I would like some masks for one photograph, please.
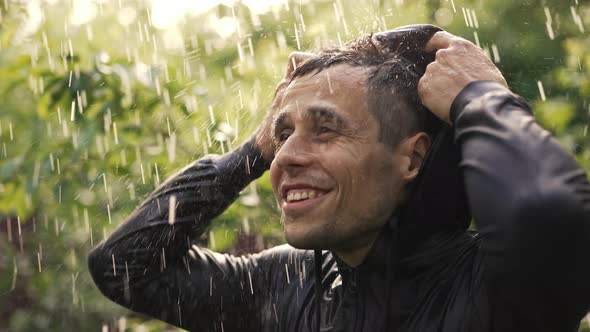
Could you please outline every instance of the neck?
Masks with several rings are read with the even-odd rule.
[[[378,232],[374,233],[376,234],[372,234],[363,241],[359,241],[356,245],[344,248],[335,249],[334,251],[339,258],[351,267],[357,267],[364,261],[372,247],[375,241],[378,236]]]

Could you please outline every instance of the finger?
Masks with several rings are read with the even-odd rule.
[[[436,33],[435,33],[431,39],[430,39],[425,48],[426,52],[433,52],[442,49],[448,48],[450,45],[453,39],[457,37],[445,31],[440,31]]]
[[[287,71],[285,75],[285,78],[289,78],[299,65],[314,55],[313,53],[305,52],[301,52],[295,51],[290,54],[289,57]]]

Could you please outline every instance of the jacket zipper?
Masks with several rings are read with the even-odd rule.
[[[353,325],[354,327],[353,332],[362,332],[362,321],[361,316],[364,316],[363,313],[364,306],[358,304],[362,303],[360,298],[360,294],[358,291],[358,281],[357,272],[353,271],[350,282],[351,292],[355,299],[354,304],[355,308],[354,312],[355,312]]]

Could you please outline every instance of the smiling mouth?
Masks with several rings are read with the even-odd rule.
[[[305,212],[313,208],[323,200],[325,196],[328,192],[311,189],[294,189],[286,191],[282,204],[282,208],[285,214],[300,214]]]
[[[316,190],[310,189],[306,189],[308,190],[292,190],[288,191],[286,198],[286,201],[290,203],[290,202],[301,201],[311,199],[322,196],[324,193]]]

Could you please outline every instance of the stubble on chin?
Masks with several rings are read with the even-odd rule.
[[[320,225],[305,225],[305,223],[310,221],[296,220],[289,220],[284,216],[280,219],[283,224],[285,237],[288,244],[298,249],[313,250],[319,249],[324,250],[331,250],[336,234],[332,228],[333,225],[323,223]]]

